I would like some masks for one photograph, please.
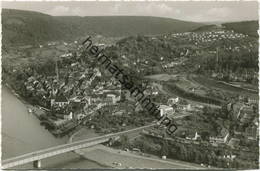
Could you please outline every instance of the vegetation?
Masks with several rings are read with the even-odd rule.
[[[90,120],[86,122],[86,125],[92,126],[93,125],[95,130],[98,132],[102,133],[106,133],[117,132],[125,130],[126,127],[129,126],[139,127],[152,122],[154,120],[153,119],[149,114],[148,112],[133,112],[131,115],[127,114],[124,113],[124,114],[120,116],[110,114],[113,112],[106,110],[102,110],[104,111],[99,111],[98,114],[94,115],[94,117]]]
[[[246,34],[254,37],[258,37],[258,35],[257,31],[259,26],[258,25],[258,21],[245,21],[241,22],[237,22],[227,23],[222,24],[226,27],[226,29],[237,31],[235,32]]]
[[[169,141],[162,139],[154,138],[150,136],[143,136],[137,140],[131,145],[134,147],[140,148],[142,152],[148,153],[160,156],[167,154],[168,158],[171,158],[199,164],[203,163],[205,165],[209,165],[214,167],[225,168],[258,168],[257,162],[248,160],[244,160],[237,158],[233,160],[223,158],[224,155],[231,154],[230,149],[226,148],[215,148],[211,146],[207,147],[193,144],[187,144],[185,145],[181,143]]]
[[[48,41],[73,40],[78,37],[83,37],[87,35],[93,35],[97,34],[105,36],[110,36],[117,37],[135,35],[153,35],[189,31],[194,29],[203,25],[203,24],[172,19],[156,17],[134,16],[109,16],[91,17],[61,16],[52,16],[36,12],[8,9],[3,9],[2,12],[3,44],[19,45],[31,44],[33,45]]]
[[[190,92],[184,90],[176,85],[172,82],[167,82],[165,85],[165,89],[166,89],[171,92],[173,92],[180,96],[188,99],[193,100],[199,101],[205,103],[213,104],[217,105],[221,105],[223,102],[222,100],[210,97],[200,95]]]
[[[216,25],[205,25],[207,26],[202,26],[193,30],[193,32],[198,32],[211,31],[211,30],[216,28]]]

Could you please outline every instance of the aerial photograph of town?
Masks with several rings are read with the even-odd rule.
[[[112,169],[161,169],[259,169],[259,103],[258,26],[258,1],[137,1],[133,2],[113,1],[1,1],[1,19],[2,37],[1,58],[2,64],[1,81],[1,150],[2,154],[1,169]]]

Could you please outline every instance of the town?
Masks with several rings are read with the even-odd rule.
[[[50,41],[46,43],[22,46],[18,49],[4,50],[4,55],[9,56],[3,59],[3,81],[9,86],[23,99],[31,105],[28,109],[29,113],[37,116],[43,126],[56,137],[60,138],[73,135],[82,128],[90,130],[99,135],[114,133],[154,123],[154,126],[144,129],[136,134],[121,136],[104,145],[126,151],[132,150],[141,155],[147,154],[156,155],[163,159],[169,158],[198,164],[203,167],[238,168],[258,168],[258,162],[259,123],[258,74],[257,57],[258,51],[258,44],[257,39],[246,34],[236,32],[232,30],[227,30],[221,25],[208,30],[200,30],[191,32],[173,33],[155,36],[132,36],[120,39],[107,38],[100,35],[94,36],[93,43],[103,50],[106,54],[111,56],[113,61],[124,70],[143,91],[144,95],[150,98],[159,108],[161,116],[166,116],[172,119],[179,128],[172,135],[166,134],[166,127],[144,110],[138,101],[115,79],[102,67],[96,63],[95,57],[84,50],[82,42],[86,37],[81,37],[72,41]],[[19,65],[13,64],[18,56],[24,56]],[[41,56],[38,60],[33,56]],[[28,61],[24,57],[30,57]]]

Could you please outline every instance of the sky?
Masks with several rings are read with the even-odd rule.
[[[55,16],[112,16],[116,15],[139,16],[154,16],[171,18],[189,21],[202,22],[217,22],[215,21],[224,22],[236,21],[253,20],[258,20],[258,5],[257,1],[213,1],[209,2],[209,1],[200,2],[202,1],[169,1],[131,2],[109,1],[65,1],[61,2],[55,1],[40,1],[36,2],[24,1],[23,2],[19,1],[18,2],[2,1],[2,8],[6,8],[26,10],[41,12],[47,14]]]

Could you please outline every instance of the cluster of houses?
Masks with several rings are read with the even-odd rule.
[[[108,84],[105,86],[100,84],[105,84],[103,81],[102,83],[97,85],[96,88],[93,89],[93,93],[86,94],[85,96],[80,96],[72,97],[69,99],[67,99],[63,97],[62,100],[59,98],[61,100],[52,99],[54,104],[50,107],[61,106],[68,108],[70,107],[71,109],[69,112],[65,110],[64,119],[72,119],[71,115],[72,111],[76,120],[81,120],[88,116],[92,114],[96,111],[100,109],[105,106],[117,105],[117,104],[121,99],[121,91],[120,87],[113,85]],[[65,116],[69,113],[69,117]]]
[[[248,98],[247,102],[241,101],[234,103],[228,103],[227,108],[228,112],[232,114],[233,120],[238,123],[239,126],[236,128],[232,134],[228,129],[223,127],[220,132],[217,136],[209,136],[208,143],[215,147],[222,147],[226,145],[236,149],[240,148],[240,144],[241,138],[245,138],[252,142],[257,142],[259,138],[259,130],[258,111],[257,107],[258,103],[257,99]],[[180,102],[180,97],[173,97],[169,98],[167,104],[163,104],[159,106],[161,116],[166,115],[170,117],[174,116],[178,113],[182,113],[183,111],[187,112],[196,110],[196,106],[192,106],[189,104],[183,106]],[[194,134],[184,137],[183,141],[191,142],[196,144],[198,140],[201,140],[201,135],[196,130]],[[230,159],[234,157],[229,156],[225,156],[225,158]],[[149,135],[154,135],[154,133],[149,133]],[[175,111],[181,109],[177,112]]]
[[[232,114],[233,120],[234,120],[238,123],[238,127],[234,130],[234,134],[233,141],[236,140],[236,142],[239,142],[239,139],[242,137],[246,137],[247,140],[252,141],[257,141],[259,138],[259,125],[258,116],[259,118],[258,112],[258,108],[256,103],[251,103],[238,102],[234,103],[229,103],[228,106],[227,105],[229,111],[232,112],[233,116]],[[235,146],[233,142],[232,146]]]
[[[75,120],[80,121],[104,106],[111,105],[115,105],[121,98],[121,85],[114,80],[102,81],[96,81],[95,87],[90,87],[92,83],[97,77],[101,77],[101,72],[96,68],[88,68],[83,66],[84,64],[75,61],[70,64],[67,64],[61,68],[56,68],[57,74],[52,76],[44,76],[40,74],[35,73],[26,80],[24,84],[25,86],[26,94],[34,98],[35,102],[44,107],[50,109],[52,118],[48,120],[58,127],[64,125],[72,120],[75,121]],[[64,57],[71,57],[71,54],[65,54]]]
[[[258,80],[258,72],[254,71],[256,72],[250,72],[250,73],[246,71],[242,73],[236,74],[232,72],[220,73],[222,72],[217,73],[213,71],[211,75],[212,78],[215,78],[219,80],[223,80],[225,78],[223,77],[228,78],[229,81],[232,82],[247,82],[248,79]]]
[[[227,105],[227,109],[229,113],[232,113],[233,120],[238,123],[239,126],[234,130],[234,134],[230,134],[229,130],[223,127],[218,135],[214,137],[213,136],[209,137],[209,141],[212,145],[217,147],[223,145],[227,145],[233,148],[237,148],[240,144],[241,138],[245,138],[250,141],[255,142],[259,139],[259,126],[258,115],[258,111],[256,106],[252,105],[252,103],[247,103],[238,102],[234,103],[230,103]],[[198,140],[196,139],[201,136],[196,132],[194,138],[190,138],[190,139],[194,140]]]
[[[171,37],[176,38],[187,38],[189,42],[190,41],[195,43],[195,45],[199,45],[201,43],[211,43],[219,40],[232,39],[241,39],[249,36],[241,33],[235,33],[232,29],[231,31],[216,29],[216,30],[200,32],[194,32],[176,33],[172,34]]]
[[[199,106],[194,106],[188,103],[189,104],[182,104],[180,98],[177,96],[173,97],[172,97],[167,100],[167,104],[161,104],[159,105],[160,115],[163,116],[168,116],[170,118],[174,118],[175,116],[184,115],[188,115],[192,113],[192,111],[197,111],[201,110],[197,107]]]
[[[113,79],[109,81],[101,81],[97,82],[95,87],[90,89],[90,85],[95,82],[96,78],[101,77],[101,72],[96,68],[90,68],[79,62],[75,61],[59,71],[57,68],[57,73],[63,74],[64,78],[60,79],[58,74],[55,76],[44,76],[38,75],[29,77],[25,84],[27,91],[33,94],[33,96],[38,97],[41,105],[50,108],[55,118],[53,121],[54,125],[60,126],[72,120],[76,120],[80,121],[92,114],[97,110],[105,106],[116,105],[121,99],[121,84],[117,82]],[[178,33],[170,35],[173,37],[184,37],[198,45],[200,43],[205,43],[228,39],[244,38],[248,36],[230,31],[210,31],[212,32],[192,33]],[[250,124],[242,133],[247,135],[249,139],[256,139],[257,137],[256,132],[258,132],[258,121],[254,115],[251,115],[252,112],[250,107],[239,105],[238,111],[236,113],[238,122]],[[161,104],[159,108],[161,116],[165,115],[173,117],[178,109],[178,113],[188,113],[195,110],[195,107],[189,104],[185,105],[181,104],[179,97],[173,97],[168,99],[167,104]],[[188,48],[184,48],[180,53],[180,58],[169,63],[163,57],[159,58],[164,68],[170,68],[183,63],[192,52],[192,50]],[[230,139],[230,134],[227,130],[223,129],[218,137],[210,137],[209,140],[213,145],[224,144],[228,143]],[[156,96],[160,93],[152,86],[145,90],[143,94]],[[150,65],[149,61],[144,59],[137,59],[133,63],[133,65],[141,65],[145,67]],[[71,58],[73,53],[66,53],[60,57],[63,58]],[[192,140],[196,140],[201,136],[196,132],[194,137],[190,138]],[[114,115],[121,115],[123,111],[117,111]],[[236,104],[231,107],[230,105],[231,110],[236,110]],[[240,49],[238,48],[225,47],[229,49]],[[121,57],[127,60],[126,56],[122,55]],[[124,63],[123,65],[128,67],[128,63]],[[136,69],[141,73],[143,69]],[[239,134],[242,132],[236,131],[235,134]],[[49,47],[56,44],[48,44]],[[104,46],[103,44],[99,44],[99,46]],[[212,53],[216,53],[216,51],[211,51]]]

